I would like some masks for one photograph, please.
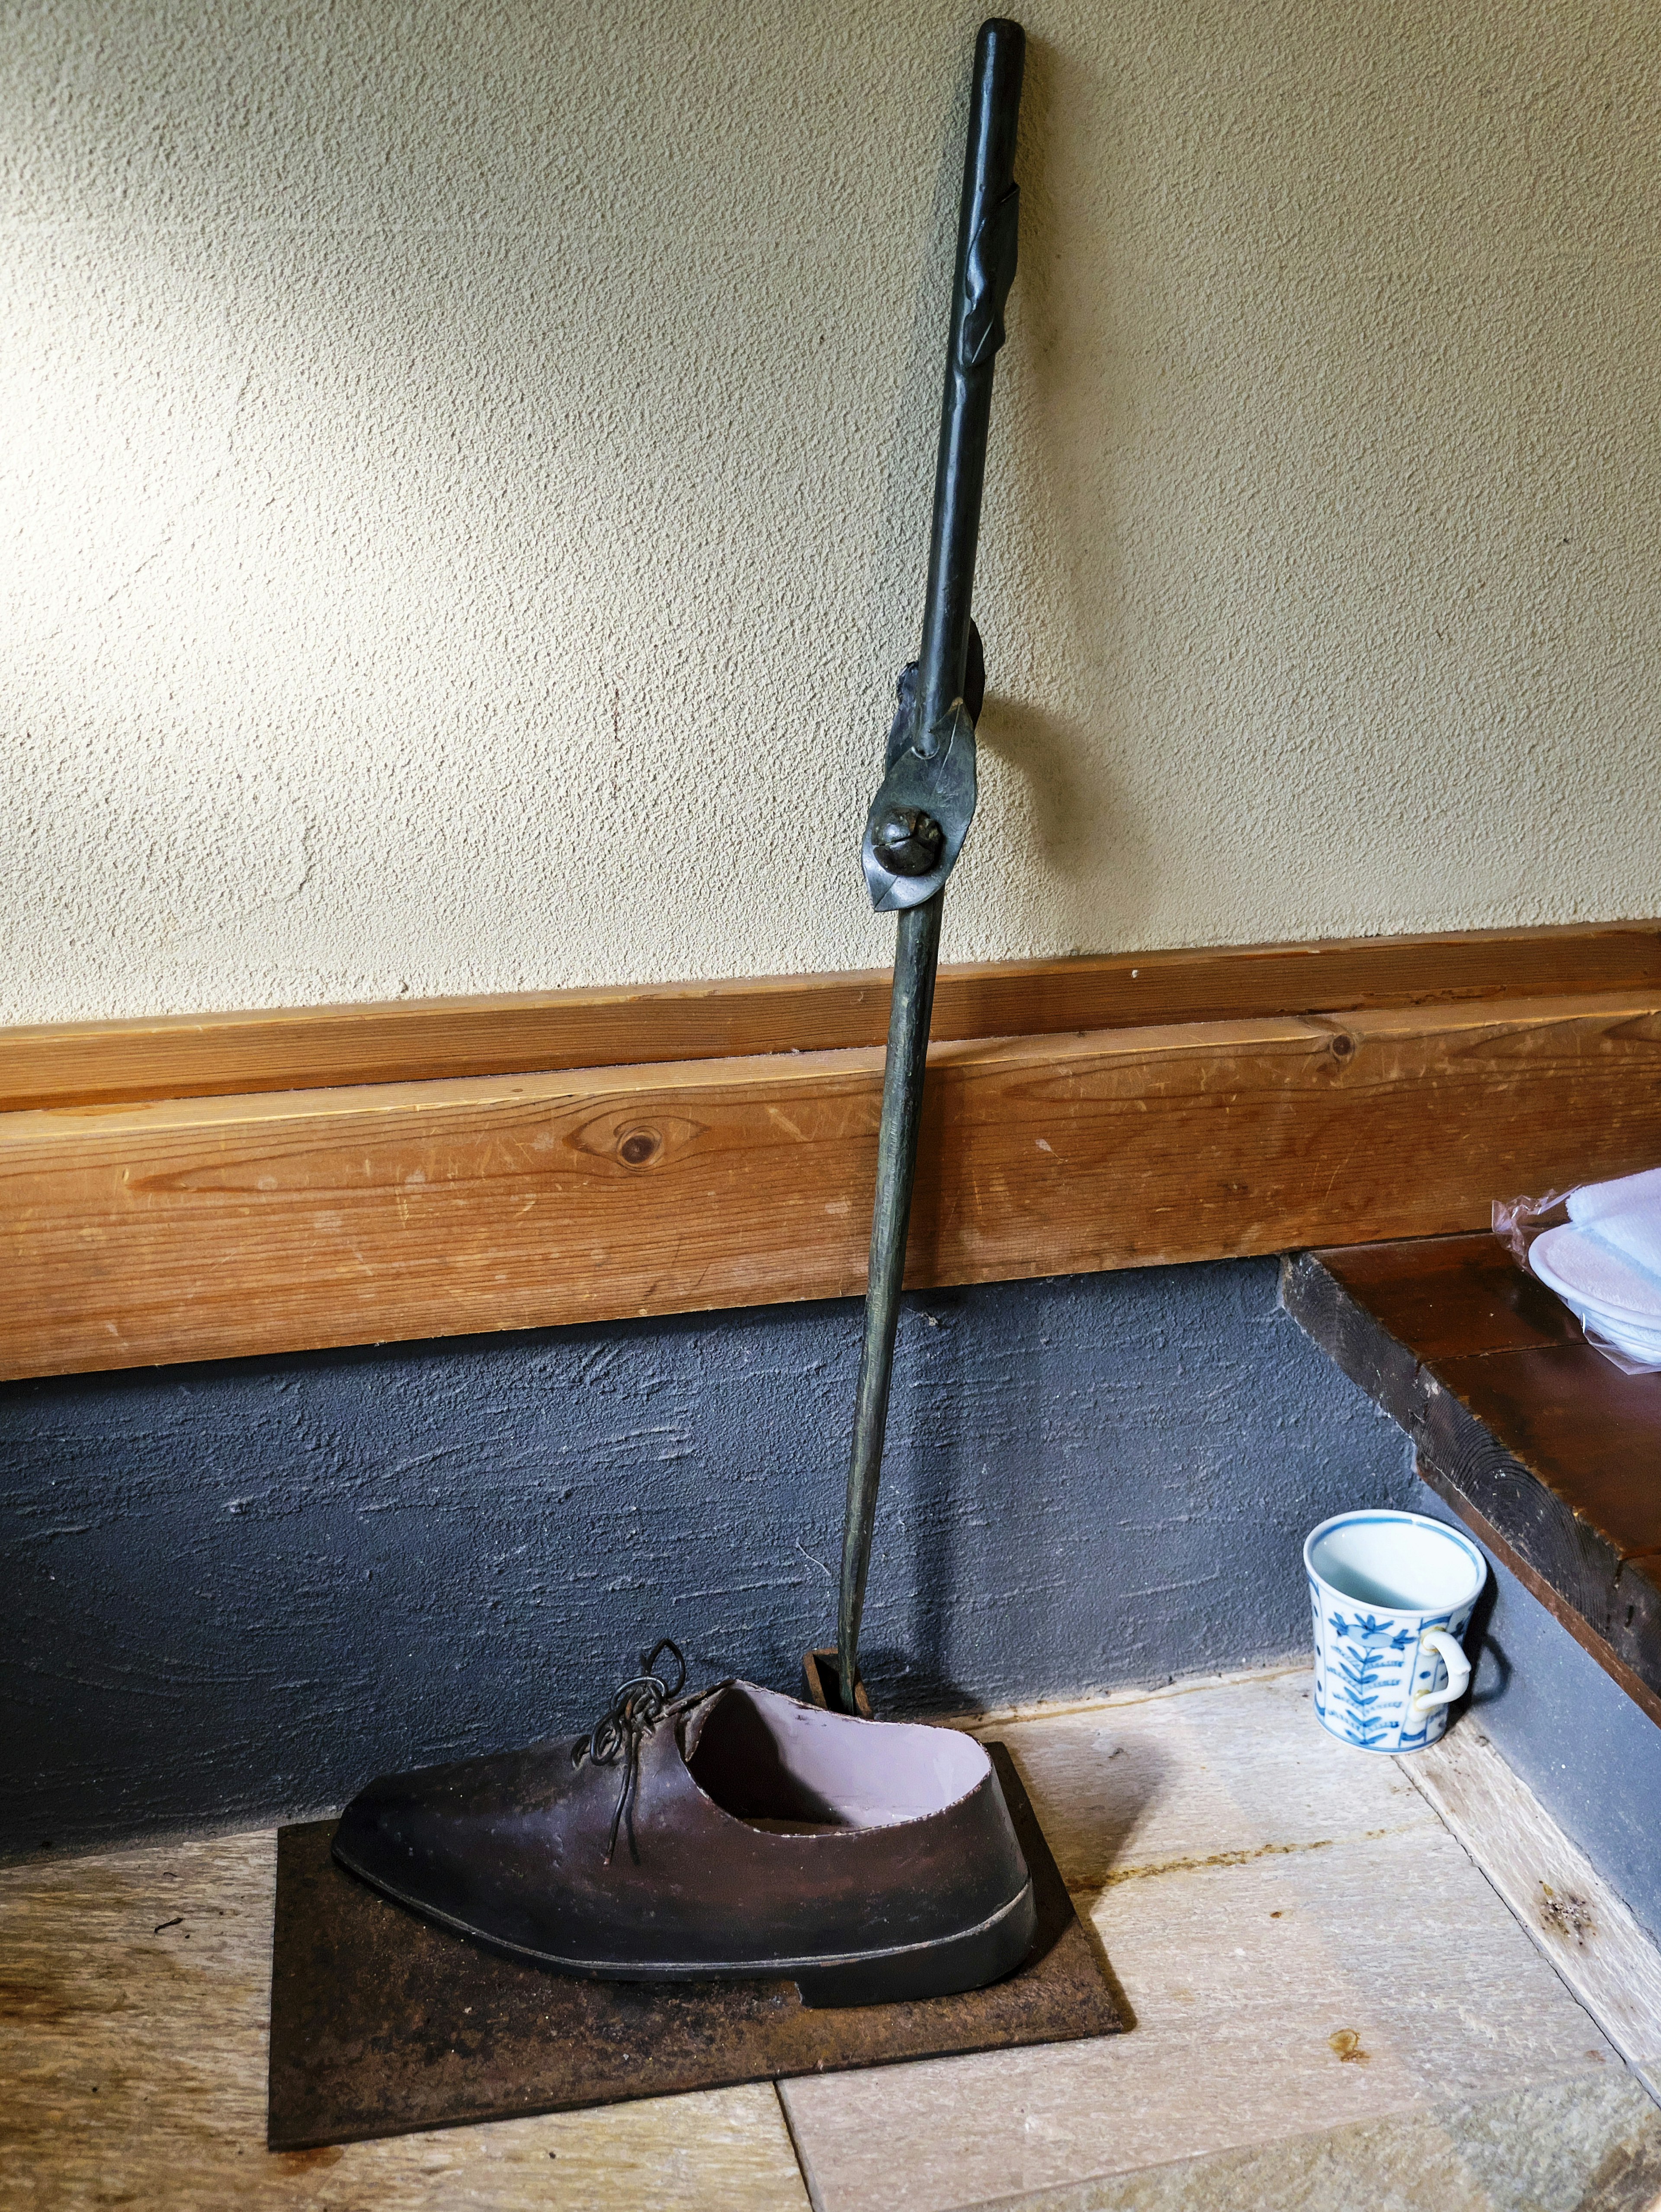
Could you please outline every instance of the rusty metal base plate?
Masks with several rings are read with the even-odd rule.
[[[970,1994],[880,2006],[818,2010],[803,2006],[794,1981],[625,1984],[570,1978],[491,1951],[392,1903],[338,1868],[330,1856],[333,1822],[292,1826],[279,1831],[272,1980],[268,2142],[277,2152],[816,2072],[1116,2033],[1129,2023],[1104,1958],[1077,1916],[1007,1752],[989,1744],[1034,1882],[1039,1931],[1026,1964],[1001,1984]]]

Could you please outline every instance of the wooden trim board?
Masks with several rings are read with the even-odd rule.
[[[1469,1713],[1436,1744],[1396,1758],[1396,1763],[1469,1853],[1512,1913],[1652,2096],[1661,2102],[1661,1955],[1625,1903],[1548,1814]]]
[[[40,1026],[0,1030],[0,1109],[319,1088],[881,1045],[887,1031],[889,976],[879,971]],[[949,967],[940,971],[932,1031],[937,1042],[1427,1005],[1612,989],[1661,992],[1661,921],[1140,953]]]
[[[23,1112],[0,1116],[0,1372],[18,1376],[849,1294],[863,1289],[882,1053],[867,1049]],[[1414,1236],[1485,1225],[1493,1194],[1623,1172],[1661,1157],[1661,994],[1652,990],[1367,1012],[1339,1018],[1268,1018],[942,1043],[932,1048],[908,1279],[915,1285],[965,1283]]]

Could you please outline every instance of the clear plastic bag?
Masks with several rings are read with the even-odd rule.
[[[1536,1197],[1525,1195],[1492,1202],[1491,1213],[1493,1233],[1507,1246],[1519,1267],[1528,1271],[1528,1249],[1536,1236],[1548,1227],[1561,1225],[1569,1220],[1567,1201],[1575,1186]]]
[[[1536,1280],[1528,1255],[1536,1238],[1546,1230],[1565,1224],[1570,1220],[1567,1202],[1582,1186],[1574,1186],[1536,1196],[1524,1195],[1491,1202],[1492,1232],[1508,1248],[1519,1267]],[[1557,1291],[1551,1291],[1575,1316],[1587,1343],[1621,1373],[1630,1376],[1661,1373],[1661,1353],[1647,1356],[1611,1340],[1599,1324]]]

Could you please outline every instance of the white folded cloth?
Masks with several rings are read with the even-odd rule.
[[[1543,1232],[1529,1249],[1530,1270],[1568,1305],[1594,1339],[1606,1338],[1632,1358],[1649,1361],[1661,1359],[1661,1283],[1605,1244],[1597,1236],[1572,1224]]]
[[[1537,1236],[1529,1251],[1529,1267],[1575,1312],[1591,1342],[1625,1355],[1626,1360],[1649,1371],[1661,1370],[1661,1168],[1578,1188],[1567,1200],[1570,1223]]]
[[[1598,1239],[1661,1280],[1661,1171],[1660,1168],[1581,1188],[1571,1193],[1567,1203],[1571,1222],[1582,1230],[1591,1230]]]

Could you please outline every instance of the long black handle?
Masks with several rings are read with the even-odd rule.
[[[1002,18],[983,24],[977,42],[939,447],[922,641],[919,663],[902,678],[886,775],[868,817],[861,854],[874,903],[899,913],[862,1347],[845,1515],[837,1641],[838,1690],[844,1711],[856,1711],[857,1650],[885,1439],[946,882],[973,815],[976,791],[974,725],[983,689],[977,653],[971,658],[971,602],[995,356],[1004,337],[1002,313],[1015,270],[1019,196],[1012,174],[1025,49],[1022,27]]]
[[[844,1711],[855,1711],[856,1658],[891,1389],[892,1358],[904,1264],[944,893],[938,893],[924,904],[904,910],[899,917],[879,1148],[863,1337],[845,1516],[837,1638],[838,1687]]]
[[[926,734],[964,694],[975,567],[996,352],[1004,341],[1003,310],[1015,269],[1019,196],[1013,173],[1025,53],[1025,30],[1012,20],[991,19],[982,25],[977,40],[958,240],[957,269],[943,397],[919,682],[919,731]]]

